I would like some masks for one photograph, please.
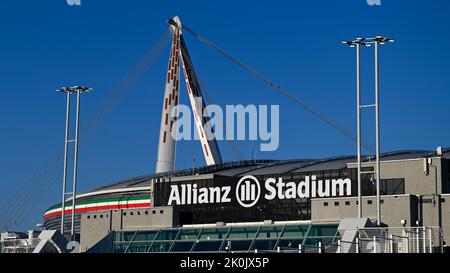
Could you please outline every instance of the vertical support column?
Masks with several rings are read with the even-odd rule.
[[[375,98],[376,132],[376,198],[377,208],[376,212],[377,216],[377,225],[380,226],[381,222],[381,218],[380,195],[380,142],[379,109],[379,78],[378,49],[379,43],[377,40],[375,43]]]
[[[422,238],[423,236],[423,253],[427,253],[426,248],[427,247],[426,240],[426,228],[424,225],[422,228],[423,233]]]
[[[67,177],[67,171],[68,153],[69,135],[70,113],[70,92],[66,92],[67,99],[66,114],[66,118],[65,139],[64,158],[63,177],[62,197],[61,210],[61,234],[64,234],[65,206],[66,193]]]
[[[181,47],[181,52],[183,72],[185,76],[186,85],[188,92],[189,99],[191,103],[191,107],[193,111],[194,120],[205,159],[207,165],[212,165],[221,163],[222,159],[212,126],[210,122],[210,117],[206,110],[206,103],[204,99],[199,80],[188,52],[188,49],[182,35],[180,39]]]
[[[92,90],[92,88],[80,86],[75,86],[71,87],[63,87],[56,90],[58,91],[66,93],[67,99],[66,119],[65,138],[64,165],[63,191],[62,195],[61,214],[61,233],[64,234],[65,214],[65,210],[66,208],[65,203],[67,195],[71,195],[72,199],[71,228],[70,233],[73,241],[75,233],[74,230],[75,221],[76,195],[77,172],[78,154],[79,127],[80,105],[80,97],[81,93],[88,92]],[[75,145],[74,149],[73,170],[73,179],[72,192],[67,192],[67,188],[68,160],[68,145],[73,141]],[[69,139],[70,129],[70,105],[71,95],[76,92],[76,104],[75,139]]]
[[[373,236],[373,244],[374,246],[373,247],[374,253],[377,253],[377,245],[376,236]]]
[[[433,242],[432,232],[432,228],[429,228],[429,237],[428,235],[429,239],[429,249],[430,251],[428,252],[433,253],[433,244],[432,240]]]
[[[159,137],[157,157],[156,168],[155,172],[158,173],[170,172],[174,170],[175,159],[176,155],[176,137],[174,138],[172,134],[173,128],[176,124],[178,112],[177,113],[180,81],[180,64],[181,60],[180,49],[180,39],[181,31],[180,27],[171,25],[168,29],[173,33],[172,39],[167,72],[164,95],[162,106]],[[173,134],[177,134],[175,130]]]
[[[416,227],[416,233],[415,231],[416,239],[416,253],[420,253],[420,246],[419,237],[420,233],[419,231],[419,227]]]
[[[394,247],[393,234],[390,234],[389,237],[389,245],[390,253],[394,253]]]
[[[356,253],[359,253],[359,238],[356,238]]]
[[[361,88],[360,77],[360,45],[358,42],[356,45],[356,52],[357,74],[357,158],[358,168],[357,172],[358,192],[358,218],[362,218],[362,196],[361,173],[361,97],[360,86]]]
[[[409,253],[410,251],[410,236],[407,232],[406,229],[403,229],[402,232],[402,253]]]
[[[75,136],[74,143],[75,141],[74,154],[73,178],[72,201],[72,207],[71,228],[71,234],[73,240],[74,238],[74,227],[76,203],[76,190],[77,174],[78,152],[79,129],[79,125],[80,105],[80,94],[81,90],[77,89],[77,102],[75,132]]]

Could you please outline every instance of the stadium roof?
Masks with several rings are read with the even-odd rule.
[[[180,170],[168,173],[158,174],[154,174],[128,179],[115,183],[102,186],[89,191],[90,192],[130,188],[148,185],[148,182],[153,179],[172,177],[179,177],[193,175],[213,174],[218,175],[236,177],[246,175],[257,175],[280,174],[309,172],[326,170],[345,169],[347,164],[356,162],[356,156],[341,156],[322,159],[308,159],[286,160],[255,160],[233,161],[210,166]],[[382,153],[380,157],[381,161],[400,160],[431,157],[436,155],[435,151],[415,150],[407,150],[403,151],[398,151]],[[444,148],[442,157],[450,160],[450,148]],[[366,162],[373,161],[374,156],[364,156],[362,161]]]

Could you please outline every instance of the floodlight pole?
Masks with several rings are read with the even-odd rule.
[[[79,129],[80,103],[80,97],[81,93],[91,91],[92,89],[87,87],[77,86],[72,87],[63,87],[56,90],[66,93],[67,98],[66,115],[65,141],[64,156],[64,167],[63,188],[61,208],[61,233],[64,234],[65,214],[65,206],[66,198],[69,194],[72,198],[71,221],[71,229],[70,233],[73,241],[75,234],[74,228],[75,224],[76,198],[76,192],[78,161],[78,151]],[[74,142],[73,176],[72,192],[67,192],[68,152],[68,144]],[[75,135],[74,139],[69,139],[70,129],[70,98],[73,93],[76,93],[76,112],[75,131]]]
[[[381,222],[381,216],[380,193],[380,137],[379,114],[379,65],[378,50],[379,42],[377,39],[374,44],[375,48],[375,102],[376,136],[376,196],[377,208],[376,212],[377,216],[377,225],[380,226]]]
[[[361,89],[360,72],[360,43],[356,43],[356,59],[357,71],[356,75],[357,81],[357,166],[358,170],[357,172],[358,194],[358,218],[362,218],[362,200],[361,165],[361,92],[360,87]]]
[[[379,114],[379,45],[388,42],[393,42],[395,40],[381,36],[377,36],[370,38],[357,38],[352,41],[343,41],[342,43],[352,47],[356,47],[357,78],[357,163],[358,172],[357,176],[358,180],[358,217],[362,218],[362,199],[361,174],[363,173],[361,170],[361,108],[375,107],[376,147],[376,163],[375,170],[371,172],[363,172],[366,173],[376,173],[376,210],[377,226],[381,225],[381,211],[380,188],[381,181],[380,170],[380,137]],[[373,43],[375,47],[375,103],[370,105],[361,105],[360,74],[360,45],[370,46]]]
[[[356,69],[357,103],[356,102],[357,110],[357,171],[358,193],[357,210],[358,218],[362,218],[363,213],[362,208],[362,196],[361,161],[361,107],[362,109],[361,102],[361,86],[360,63],[360,49],[361,45],[370,46],[365,42],[365,38],[358,38],[352,41],[343,41],[342,43],[350,47],[356,47]]]
[[[68,151],[69,137],[70,109],[70,92],[66,92],[67,99],[66,114],[66,119],[65,138],[64,159],[64,169],[63,173],[64,173],[63,183],[61,212],[61,234],[64,234],[64,230],[65,210],[65,204],[67,177],[67,171]]]
[[[80,103],[80,92],[83,91],[79,88],[78,87],[76,91],[77,101],[76,120],[74,146],[75,144],[74,151],[74,161],[73,170],[74,174],[73,175],[73,187],[72,191],[73,195],[72,200],[72,207],[71,226],[71,233],[72,241],[74,238],[74,229],[76,198],[76,190],[77,174],[78,152],[79,129],[79,125]]]

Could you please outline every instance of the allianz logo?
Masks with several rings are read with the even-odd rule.
[[[255,176],[248,175],[241,178],[236,185],[234,195],[232,193],[232,186],[199,187],[197,183],[176,185],[170,185],[171,189],[167,205],[195,205],[225,203],[231,203],[234,197],[238,204],[245,208],[253,207],[260,200],[262,193],[262,185]],[[318,180],[316,175],[305,176],[303,180],[299,182],[284,182],[282,178],[267,178],[264,182],[264,200],[270,201],[276,199],[284,200],[302,198],[316,198],[346,196],[351,196],[351,179],[347,178],[328,179]]]

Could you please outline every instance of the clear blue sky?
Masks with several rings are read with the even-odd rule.
[[[418,1],[381,1],[382,6],[369,6],[365,0],[331,1],[167,1],[83,0],[80,7],[69,7],[64,0],[27,1],[23,0],[4,0],[0,5],[0,176],[0,206],[4,207],[63,142],[64,132],[65,97],[53,91],[59,86],[79,84],[94,87],[95,92],[83,96],[82,122],[91,118],[99,104],[134,66],[140,58],[167,30],[165,20],[175,14],[187,25],[247,63],[348,128],[354,130],[356,121],[355,104],[355,64],[354,51],[340,44],[340,40],[382,34],[396,39],[396,43],[381,47],[381,125],[382,151],[409,149],[434,149],[437,145],[450,146],[449,106],[450,94],[450,15],[450,2],[446,0]],[[83,191],[99,185],[154,172],[165,73],[169,47],[165,51],[94,135],[80,149],[79,190]],[[256,154],[258,158],[288,159],[293,158],[318,158],[355,153],[356,145],[310,114],[297,107],[294,103],[250,76],[245,72],[186,33],[186,38],[193,61],[204,85],[217,104],[280,104],[280,147],[276,152]],[[61,160],[49,189],[34,202],[16,228],[30,228],[40,221],[43,210],[60,200],[61,182]],[[177,168],[191,167],[193,156],[203,165],[203,158],[199,143],[184,141],[177,146]],[[364,102],[370,102],[373,97],[373,49],[365,49],[362,54]],[[236,159],[227,143],[219,143],[225,160]],[[368,139],[373,132],[372,115],[368,112],[364,120]],[[248,155],[249,143],[237,143],[243,154]],[[188,102],[184,87],[181,102]]]

